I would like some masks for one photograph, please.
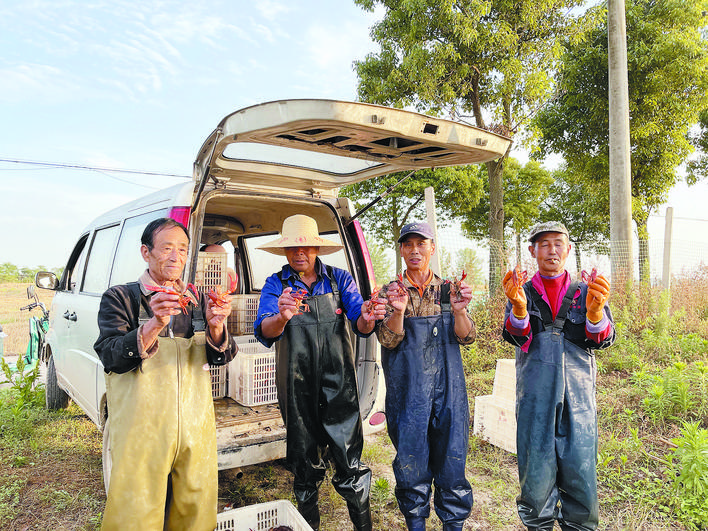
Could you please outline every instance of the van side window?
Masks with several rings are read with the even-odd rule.
[[[86,269],[81,291],[98,294],[102,294],[108,288],[108,278],[113,255],[113,250],[115,242],[119,229],[119,225],[115,225],[104,228],[95,231],[93,239],[88,255]]]
[[[136,216],[125,220],[120,234],[110,279],[110,286],[136,281],[147,267],[145,262],[140,253],[141,239],[142,234],[148,223],[158,218],[167,216],[167,209]]]
[[[60,285],[59,289],[63,291],[73,291],[76,285],[78,279],[81,275],[81,271],[85,262],[85,257],[87,249],[88,234],[84,234],[79,240],[73,250],[67,263],[60,281]]]

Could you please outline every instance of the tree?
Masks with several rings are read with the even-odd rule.
[[[426,216],[424,191],[429,185],[434,188],[436,196],[436,215],[441,226],[455,216],[462,202],[477,203],[481,197],[483,185],[476,166],[418,170],[416,174],[406,180],[368,211],[360,219],[365,231],[377,241],[396,252],[396,271],[401,271],[400,251],[397,242],[402,228],[405,224],[418,220],[424,220]],[[353,184],[342,188],[341,194],[354,200],[357,209],[361,209],[379,195],[404,177],[405,173],[395,173]]]
[[[402,107],[413,106],[428,113],[437,114],[445,111],[455,118],[470,113],[478,127],[487,128],[489,120],[497,123],[489,129],[512,135],[534,110],[548,100],[554,90],[551,73],[560,55],[562,38],[575,39],[591,21],[588,17],[570,17],[570,9],[582,4],[582,0],[486,0],[354,0],[365,9],[372,11],[377,4],[386,9],[383,19],[372,28],[372,37],[381,47],[380,51],[354,63],[359,79],[358,94],[365,101]],[[506,155],[486,164],[490,205],[488,235],[491,240],[503,241],[504,215],[502,173]],[[498,271],[490,267],[490,290],[499,283]]]
[[[520,234],[538,221],[541,205],[548,195],[549,189],[553,182],[550,172],[546,170],[536,161],[530,161],[522,167],[519,161],[510,157],[504,167],[503,179],[506,184],[503,199],[505,207],[504,229],[508,236],[515,236],[517,252],[517,263],[521,263],[520,248]],[[489,203],[482,201],[475,206],[470,204],[463,212],[464,221],[462,225],[463,230],[467,236],[473,239],[483,239],[486,226],[485,220],[488,216]]]
[[[394,276],[392,268],[392,264],[390,258],[385,254],[385,250],[381,245],[376,242],[372,242],[368,244],[368,248],[372,263],[376,280],[379,286],[386,282]]]
[[[647,281],[649,274],[647,221],[651,212],[666,201],[668,193],[678,179],[677,168],[694,151],[688,130],[699,121],[699,113],[708,107],[708,43],[701,33],[707,22],[708,0],[628,0],[626,9],[628,70],[631,128],[630,136],[632,159],[632,214],[637,227],[639,241],[640,278]],[[584,43],[567,43],[558,81],[562,96],[539,113],[535,123],[542,136],[539,144],[541,156],[554,152],[563,155],[572,174],[585,176],[593,181],[596,187],[607,187],[609,151],[608,141],[609,111],[608,105],[607,20],[590,33]],[[602,5],[592,9],[597,15],[604,14],[606,7]]]
[[[553,183],[550,187],[548,196],[541,206],[539,221],[558,221],[563,222],[570,234],[570,240],[575,244],[576,258],[576,268],[579,276],[582,269],[582,252],[598,251],[607,252],[608,246],[609,226],[607,220],[608,188],[597,187],[594,182],[581,175],[572,174],[565,166],[553,172]]]

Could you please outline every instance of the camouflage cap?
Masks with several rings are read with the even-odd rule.
[[[534,243],[538,236],[543,233],[548,232],[555,232],[565,234],[569,239],[569,233],[566,227],[562,223],[554,221],[549,221],[536,224],[532,228],[529,235],[529,242]]]

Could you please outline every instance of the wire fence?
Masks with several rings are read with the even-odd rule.
[[[566,263],[566,269],[575,277],[579,278],[582,270],[590,271],[593,267],[611,281],[621,274],[626,278],[628,273],[620,268],[622,264],[632,263],[632,277],[635,281],[648,279],[650,286],[659,286],[665,283],[664,272],[665,264],[668,259],[671,279],[691,276],[708,268],[708,239],[684,239],[682,236],[708,234],[708,230],[700,232],[681,233],[682,239],[673,239],[667,242],[659,238],[650,239],[645,246],[640,247],[638,242],[610,242],[601,249],[588,250],[571,242],[571,252]],[[488,296],[490,281],[518,265],[532,276],[537,271],[537,266],[528,249],[529,243],[526,239],[505,245],[495,242],[470,240],[454,229],[439,229],[437,247],[441,276],[445,278],[459,277],[464,269],[467,274],[466,282],[473,286],[477,298]]]

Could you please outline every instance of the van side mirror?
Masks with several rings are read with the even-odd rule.
[[[41,271],[36,273],[35,280],[35,285],[40,288],[45,289],[56,290],[58,284],[58,280],[55,274],[51,272]],[[29,287],[28,289],[28,297],[29,295]]]

